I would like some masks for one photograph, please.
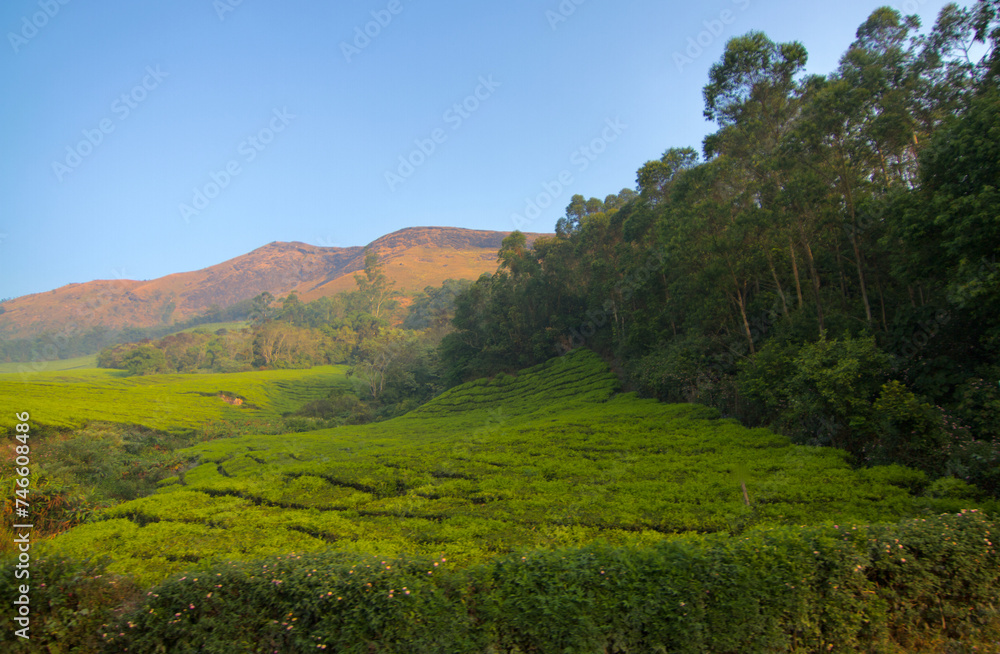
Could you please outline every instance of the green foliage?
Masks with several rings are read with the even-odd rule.
[[[674,148],[638,172],[639,191],[588,199],[574,194],[553,238],[506,237],[498,254],[499,268],[454,297],[454,330],[441,341],[442,372],[425,347],[434,339],[396,334],[384,319],[394,295],[371,252],[355,293],[303,305],[296,296],[256,298],[253,330],[177,336],[103,352],[100,360],[138,375],[24,375],[20,385],[0,383],[0,395],[31,409],[42,430],[100,419],[234,438],[201,443],[178,453],[190,466],[127,492],[158,492],[117,505],[44,545],[51,553],[112,556],[108,570],[154,584],[197,565],[199,572],[169,580],[108,630],[108,651],[261,651],[334,648],[346,651],[922,651],[966,651],[972,642],[995,647],[998,621],[995,525],[970,507],[996,513],[1000,479],[996,358],[999,340],[997,56],[1000,20],[993,0],[980,0],[970,9],[947,6],[929,35],[917,36],[918,22],[888,7],[875,9],[830,75],[801,77],[806,50],[753,32],[729,41],[705,88],[705,112],[720,128],[705,139],[703,164],[690,148]],[[64,447],[65,474],[100,485],[129,468],[127,439],[93,433]],[[342,378],[320,384],[306,375],[177,377],[155,372],[300,366],[350,361],[372,399],[353,398]],[[773,425],[788,437],[743,427],[708,406],[662,404],[619,392],[616,377],[585,345],[612,360],[648,395],[710,404],[751,424]],[[404,411],[438,390],[438,379],[462,384],[401,417],[374,425],[298,431]],[[419,299],[414,318],[440,336],[445,288]]]
[[[324,426],[333,426],[357,424],[363,424],[371,421],[372,417],[370,408],[361,401],[358,396],[351,393],[333,393],[328,398],[313,400],[302,407],[295,415],[304,417],[334,422]]]
[[[629,379],[643,394],[652,396],[666,402],[696,402],[710,406],[730,408],[737,393],[732,375],[736,360],[730,355],[713,355],[713,346],[707,339],[693,335],[684,339],[679,338],[666,343],[643,356],[632,359],[626,364],[626,371]]]
[[[270,292],[264,291],[252,299],[251,310],[249,316],[254,324],[266,323],[271,318],[274,311],[272,308],[275,298]]]
[[[404,338],[388,327],[387,319],[396,303],[391,298],[399,295],[386,280],[372,253],[368,263],[372,279],[361,279],[366,292],[342,293],[333,297],[326,297],[304,304],[294,291],[278,301],[267,291],[253,299],[252,324],[248,327],[233,325],[212,331],[206,329],[184,330],[151,342],[121,344],[102,350],[97,359],[98,367],[128,370],[130,374],[185,373],[204,371],[230,373],[261,369],[306,368],[317,365],[350,363],[362,366],[373,359],[373,351],[386,350],[386,341],[406,341],[410,350],[426,350],[428,345],[436,346],[445,331],[455,294],[469,283],[449,280],[439,290],[428,287],[415,306],[416,316]],[[434,390],[421,381],[424,387],[406,393],[413,406],[428,398]],[[395,367],[410,365],[416,370],[424,359],[435,359],[432,366],[436,368],[436,357],[423,352],[420,357],[405,357]],[[413,324],[429,328],[424,333],[412,332]],[[396,372],[394,377],[406,377],[407,372]],[[376,397],[382,391],[376,381]],[[427,376],[426,371],[413,377]]]
[[[456,297],[471,286],[471,282],[467,280],[457,280],[449,279],[444,281],[439,288],[429,286],[415,296],[402,325],[404,329],[417,330],[430,329],[441,330],[446,328],[454,314]]]
[[[927,496],[934,498],[944,499],[967,500],[974,500],[978,498],[979,490],[960,479],[952,477],[943,477],[930,484],[926,491]]]
[[[130,351],[130,352],[122,358],[122,363],[125,369],[132,375],[138,375],[153,374],[167,372],[167,368],[166,359],[162,351],[149,345],[142,345]]]
[[[133,328],[113,329],[99,325],[68,335],[65,329],[58,333],[44,332],[30,339],[0,340],[0,362],[15,362],[11,369],[0,364],[0,372],[21,372],[26,369],[32,371],[67,369],[61,361],[76,359],[111,349],[120,344],[135,343],[149,339],[155,339],[171,333],[199,328],[209,329],[221,321],[229,321],[223,324],[231,325],[246,318],[250,300],[222,309],[215,307],[205,314],[193,317],[181,323],[147,328]],[[78,361],[73,367],[87,368],[93,365],[80,365]]]
[[[399,291],[394,289],[395,282],[390,282],[384,273],[377,253],[366,249],[364,263],[364,275],[358,274],[354,276],[359,292],[365,299],[367,303],[367,312],[377,319],[393,310],[397,304],[394,298],[400,295]]]
[[[995,543],[996,525],[974,510],[963,510],[956,514],[905,522],[872,530],[869,546],[870,567],[866,574],[878,589],[878,598],[885,604],[890,620],[888,627],[893,640],[908,649],[919,644],[922,636],[940,629],[951,639],[960,642],[976,635],[986,622],[998,616],[990,596],[996,597],[999,569]]]
[[[873,338],[847,338],[828,340],[822,336],[819,341],[799,347],[768,343],[760,354],[740,367],[740,388],[751,401],[761,401],[777,415],[776,422],[780,429],[799,441],[834,445],[861,456],[869,444],[870,435],[875,431],[873,405],[888,369],[888,358],[877,346]]]
[[[993,366],[980,371],[982,376],[970,378],[957,389],[958,404],[955,410],[963,423],[969,425],[972,432],[978,439],[986,441],[1000,441],[1000,368]]]
[[[1000,165],[1000,95],[994,85],[987,85],[982,93],[972,99],[967,111],[959,118],[950,122],[921,155],[921,187],[917,196],[923,201],[908,215],[900,230],[909,245],[923,245],[931,239],[937,243],[935,268],[945,271],[950,299],[959,307],[968,308],[976,315],[986,319],[995,331],[995,317],[1000,306],[1000,295],[996,292],[998,276],[996,261],[1000,248]]]
[[[946,438],[941,428],[940,416],[931,405],[920,402],[917,397],[903,386],[899,381],[893,380],[883,386],[880,394],[873,406],[880,422],[877,439],[870,447],[869,461],[875,463],[896,462],[940,474],[944,471],[940,453]]]
[[[465,602],[470,594],[461,575],[434,576],[444,571],[446,559],[383,559],[336,553],[313,555],[292,555],[258,562],[224,564],[188,574],[157,587],[138,608],[107,632],[106,651],[152,652],[293,652],[326,649],[339,652],[455,652],[480,651],[487,639]]]
[[[878,465],[860,470],[861,475],[866,478],[876,480],[902,488],[914,495],[920,494],[929,485],[927,474],[923,471],[905,467],[898,464]]]
[[[86,490],[85,494],[89,503],[98,504],[135,499],[150,494],[162,478],[167,475],[182,462],[168,451],[185,440],[149,430],[110,425],[92,424],[65,439],[50,439],[37,449],[35,459],[40,466],[39,472],[46,476]]]
[[[525,367],[585,345],[616,361],[639,391],[662,399],[704,402],[751,425],[770,424],[797,440],[846,448],[860,461],[896,461],[992,484],[995,419],[991,397],[964,384],[996,364],[1000,341],[998,206],[1000,135],[996,70],[1000,14],[992,0],[978,0],[966,8],[949,4],[926,35],[915,18],[885,6],[872,11],[835,69],[826,75],[802,75],[808,54],[799,42],[777,43],[758,31],[730,39],[704,87],[705,115],[719,126],[703,142],[704,162],[692,148],[672,148],[637,171],[638,194],[620,195],[610,203],[574,195],[556,226],[556,238],[538,239],[530,249],[516,232],[500,248],[498,274],[482,278],[456,299],[455,331],[442,341],[443,377],[451,384]],[[974,426],[975,444],[949,468],[936,429],[923,408],[927,403]],[[905,385],[882,398],[892,416],[880,416],[874,407],[883,384],[893,380]]]
[[[54,371],[84,369],[98,367],[96,355],[87,355],[66,359],[61,359],[54,361],[38,361],[30,363],[20,362],[0,363],[0,374],[42,371]]]
[[[91,422],[121,423],[174,432],[198,429],[213,421],[239,422],[247,418],[273,420],[297,410],[310,401],[326,397],[334,388],[351,389],[342,366],[325,366],[304,370],[278,370],[227,374],[151,375],[124,377],[120,371],[90,370],[39,373],[0,377],[0,400],[7,406],[31,407],[31,423],[40,428],[79,428]],[[14,413],[0,414],[0,427],[11,428],[15,423]],[[243,398],[240,405],[231,404],[236,398]]]
[[[81,557],[99,551],[113,557],[112,572],[132,574],[147,584],[193,564],[300,552],[336,551],[443,556],[459,564],[471,564],[523,548],[575,546],[593,542],[645,545],[682,532],[743,533],[756,526],[891,520],[937,506],[935,498],[918,498],[908,493],[925,485],[920,473],[898,468],[890,476],[851,471],[843,451],[796,446],[766,429],[748,429],[700,405],[667,405],[618,392],[618,380],[596,354],[580,350],[513,375],[499,375],[453,388],[409,414],[386,422],[295,434],[253,435],[204,442],[176,453],[193,465],[161,483],[156,494],[120,504],[51,541],[55,551]],[[744,505],[741,482],[747,486],[752,506]]]
[[[17,611],[9,609],[0,613],[0,641],[7,651],[47,654],[67,652],[103,652],[102,627],[118,618],[124,608],[134,606],[140,601],[141,591],[130,579],[107,574],[107,559],[82,561],[57,557],[32,559],[28,568],[29,577],[16,578],[13,572],[17,563],[17,554],[0,555],[0,564],[12,574],[4,574],[0,580],[0,592],[10,603],[22,596],[21,585],[27,585],[30,611],[29,639],[22,639],[14,634],[24,626],[15,622]]]
[[[475,566],[456,566],[450,556],[380,557],[340,552],[304,553],[297,551],[246,562],[223,561],[170,577],[112,618],[109,609],[119,597],[104,597],[83,638],[101,637],[106,652],[251,652],[332,650],[346,652],[594,652],[747,652],[966,651],[957,648],[993,647],[1000,615],[993,604],[1000,588],[1000,555],[994,542],[997,524],[974,510],[880,525],[829,524],[824,526],[756,529],[739,536],[686,536],[632,548],[603,545],[513,552]],[[39,615],[46,625],[55,623],[58,612]],[[106,620],[98,630],[91,628],[96,619]],[[76,584],[100,584],[77,578]]]

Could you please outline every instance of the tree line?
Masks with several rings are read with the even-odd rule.
[[[228,373],[281,368],[306,368],[318,365],[342,364],[350,366],[348,373],[358,381],[354,398],[331,397],[305,407],[301,415],[323,419],[346,416],[357,422],[395,414],[414,408],[443,389],[437,347],[443,335],[448,329],[455,297],[471,282],[447,280],[439,287],[429,287],[413,296],[408,310],[402,312],[398,299],[401,294],[386,276],[376,253],[368,252],[363,272],[355,275],[357,290],[303,302],[294,291],[281,299],[266,291],[249,300],[246,313],[249,324],[242,328],[198,329],[107,347],[98,354],[98,367],[120,369],[131,375],[207,372]]]
[[[637,170],[637,189],[601,200],[574,196],[553,237],[537,239],[530,249],[517,231],[503,241],[497,274],[484,276],[456,300],[455,331],[443,338],[441,353],[449,383],[528,366],[584,345],[611,359],[633,390],[665,400],[704,402],[751,425],[769,425],[801,442],[842,447],[860,464],[905,463],[937,474],[958,476],[1000,493],[1000,270],[996,259],[1000,251],[1000,2],[980,0],[970,7],[946,6],[931,29],[922,34],[919,19],[882,6],[862,24],[836,70],[826,75],[804,75],[807,50],[798,42],[777,43],[757,31],[730,40],[704,87],[704,115],[718,126],[700,148],[675,147]]]
[[[43,332],[31,338],[0,338],[0,362],[35,362],[52,361],[90,355],[117,344],[138,342],[147,339],[156,339],[179,330],[187,329],[208,323],[238,321],[245,320],[249,315],[251,300],[247,300],[224,307],[214,305],[205,313],[186,320],[152,327],[126,327],[118,329],[99,324],[88,328],[68,328],[55,332]]]

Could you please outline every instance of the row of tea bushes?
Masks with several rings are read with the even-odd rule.
[[[31,582],[47,584],[36,592],[32,638],[19,652],[95,651],[84,643],[102,642],[105,652],[447,652],[595,652],[839,652],[970,651],[973,643],[998,652],[1000,576],[996,523],[972,510],[881,525],[757,528],[737,537],[718,535],[680,537],[641,549],[594,544],[572,549],[534,551],[503,556],[481,565],[461,568],[443,558],[383,559],[341,552],[317,553],[220,564],[179,575],[144,593],[124,593],[128,581],[87,577],[67,565],[37,564]],[[81,593],[96,605],[67,609],[67,598]],[[0,591],[6,598],[16,593],[15,579],[4,578]],[[13,633],[9,610],[0,620],[7,642]]]

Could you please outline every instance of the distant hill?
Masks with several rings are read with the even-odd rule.
[[[115,329],[130,327],[151,327],[184,320],[208,311],[212,306],[225,307],[267,291],[279,297],[295,290],[305,302],[355,288],[354,274],[364,268],[364,247],[320,247],[298,242],[273,242],[249,253],[201,270],[174,274],[148,281],[101,280],[64,286],[51,291],[20,297],[2,304],[5,312],[0,315],[0,338],[29,338],[42,332],[72,329],[75,333],[99,325]],[[369,246],[381,256],[385,272],[400,290],[414,292],[449,279],[474,279],[496,269],[496,255],[503,238],[510,233],[445,227],[415,227],[403,229],[375,240]],[[529,243],[542,234],[526,234]]]

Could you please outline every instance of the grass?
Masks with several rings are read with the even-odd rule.
[[[93,354],[74,358],[36,362],[20,362],[0,363],[0,374],[27,374],[45,371],[60,371],[97,368],[97,354]]]
[[[97,353],[68,359],[59,359],[47,361],[33,361],[0,363],[0,374],[32,374],[42,372],[53,372],[69,370],[90,369],[97,368]],[[171,333],[183,333],[201,331],[213,333],[220,329],[227,329],[231,331],[237,331],[250,325],[247,321],[205,323]]]
[[[842,451],[791,445],[784,437],[719,418],[713,410],[696,405],[667,405],[617,392],[617,379],[594,353],[577,352],[510,377],[505,375],[460,386],[405,416],[384,423],[285,435],[256,435],[206,442],[179,452],[192,462],[186,472],[163,481],[157,495],[123,503],[102,513],[97,521],[74,528],[50,542],[56,553],[74,555],[107,554],[113,558],[112,572],[131,574],[150,584],[197,563],[317,551],[338,550],[387,556],[433,554],[464,565],[514,551],[601,542],[644,546],[681,533],[740,532],[754,526],[881,522],[917,514],[922,510],[954,510],[946,500],[921,499],[909,493],[927,483],[921,473],[897,467],[852,471]],[[276,400],[243,389],[250,401],[275,406]],[[288,399],[295,393],[272,385],[271,392]],[[747,485],[752,505],[745,506],[740,482]]]
[[[305,370],[275,370],[225,374],[182,374],[127,376],[123,371],[102,369],[47,371],[0,377],[0,403],[9,409],[0,415],[0,428],[10,429],[16,423],[15,412],[29,412],[32,426],[74,430],[92,422],[122,423],[175,432],[200,427],[210,421],[252,418],[275,418],[299,408],[309,401],[325,397],[335,388],[349,386],[345,366],[323,366]],[[233,402],[238,397],[242,402],[238,407]]]

